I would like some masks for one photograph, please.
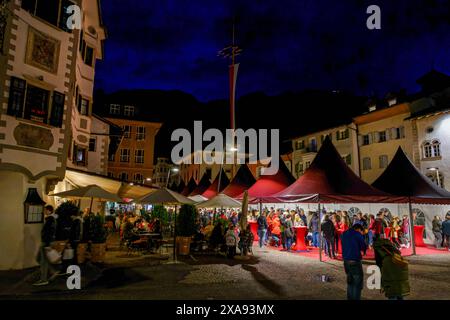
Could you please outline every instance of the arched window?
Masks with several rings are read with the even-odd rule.
[[[351,207],[348,211],[348,214],[350,218],[351,218],[357,214],[362,212],[361,211],[359,208],[355,207]]]
[[[425,158],[429,158],[433,156],[432,147],[430,142],[427,141],[423,143],[423,157]]]
[[[444,186],[444,177],[442,173],[441,172],[437,173],[437,171],[433,171],[426,174],[427,177],[434,183],[439,186],[443,188]]]
[[[433,140],[432,143],[433,156],[436,157],[440,157],[441,155],[440,146],[440,142],[437,140]]]

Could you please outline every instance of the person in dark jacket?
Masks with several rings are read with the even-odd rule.
[[[442,225],[442,231],[444,239],[444,243],[445,243],[448,249],[449,252],[450,250],[450,215],[448,212]]]
[[[344,267],[347,277],[347,300],[360,300],[363,287],[364,275],[362,265],[362,252],[366,252],[367,247],[363,235],[363,229],[360,224],[356,224],[351,228],[344,232],[342,236],[342,244]]]
[[[443,242],[442,229],[442,224],[441,219],[439,216],[435,216],[432,222],[432,231],[435,237],[435,244],[436,248],[441,248],[442,240]]]
[[[314,212],[311,219],[308,228],[309,226],[309,230],[312,234],[312,239],[313,239],[312,243],[315,248],[319,247],[319,218],[317,213],[315,212]]]
[[[336,259],[335,246],[335,241],[334,239],[336,230],[333,223],[330,219],[328,214],[324,216],[324,221],[321,225],[321,230],[322,228],[323,235],[325,242],[325,246],[327,255],[332,259]]]
[[[290,214],[287,214],[286,217],[285,224],[285,228],[284,233],[285,231],[286,245],[286,250],[289,251],[290,251],[291,248],[293,243],[295,234],[292,221],[292,218]]]
[[[257,220],[258,228],[259,245],[261,249],[265,244],[265,240],[268,227],[268,225],[265,212],[262,212],[260,216],[259,216]]]
[[[401,252],[393,242],[388,239],[378,239],[374,244],[375,258],[377,266],[380,268],[381,274],[381,285],[386,297],[390,300],[403,300],[405,295],[406,296],[410,294],[410,293],[408,262],[401,257]]]
[[[72,222],[69,234],[69,242],[71,246],[72,249],[74,249],[74,261],[77,262],[76,258],[77,256],[77,250],[78,244],[82,241],[83,237],[83,220],[80,213],[77,214],[72,216]]]
[[[54,209],[51,205],[47,205],[44,212],[45,216],[44,225],[41,231],[41,245],[39,251],[38,257],[38,261],[40,265],[40,269],[41,275],[40,280],[33,284],[35,286],[43,286],[49,284],[49,280],[53,280],[58,274],[57,270],[52,266],[47,257],[47,248],[51,246],[52,242],[54,242],[56,237],[57,220],[58,216],[54,213]],[[48,276],[50,271],[52,274],[50,278]]]

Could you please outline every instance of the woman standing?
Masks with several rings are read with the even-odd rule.
[[[437,249],[441,248],[442,240],[443,240],[442,231],[442,222],[440,217],[439,216],[435,216],[432,222],[432,230],[435,237],[435,245]]]

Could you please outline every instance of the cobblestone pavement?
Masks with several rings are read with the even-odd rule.
[[[212,256],[180,257],[181,263],[177,264],[134,265],[130,264],[104,269],[101,275],[78,291],[63,290],[58,292],[46,291],[14,294],[10,289],[0,297],[7,299],[159,299],[176,299],[180,300],[191,299],[346,299],[346,281],[342,263],[338,261],[322,263],[313,259],[275,250],[254,248],[255,256],[248,260],[235,259],[231,260],[221,256]],[[410,257],[410,281],[412,294],[407,299],[450,299],[450,254],[445,255]],[[365,288],[362,295],[364,299],[386,299],[378,290],[369,290]],[[327,275],[330,279],[329,283],[320,281],[320,275]],[[368,263],[363,265],[365,269],[373,263]]]

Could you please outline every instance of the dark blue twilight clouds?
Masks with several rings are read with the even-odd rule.
[[[241,64],[237,92],[238,96],[256,91],[275,94],[289,90],[297,91],[304,89],[348,90],[356,94],[367,95],[373,94],[380,95],[403,88],[410,92],[417,91],[416,79],[432,68],[450,75],[450,0],[415,1],[411,0],[368,1],[360,0],[137,0],[102,0],[103,19],[109,33],[105,45],[105,59],[97,64],[96,88],[110,92],[120,89],[178,89],[192,94],[202,101],[220,98],[226,98],[228,94],[227,61],[217,56],[217,51],[230,44],[233,17],[236,25],[236,41],[244,51],[238,60]],[[367,6],[377,4],[381,9],[381,30],[369,30],[366,26]]]

